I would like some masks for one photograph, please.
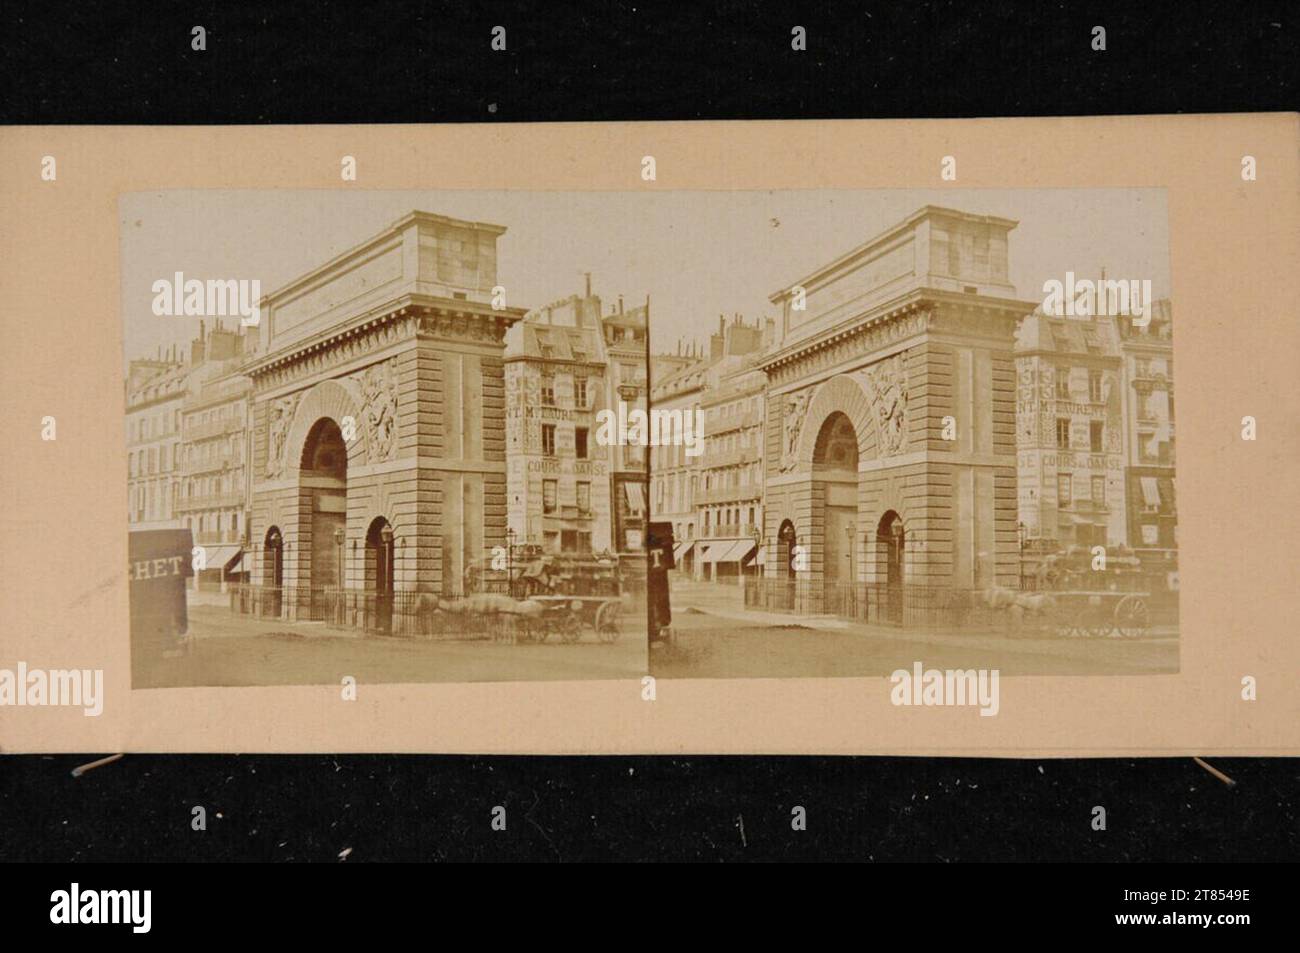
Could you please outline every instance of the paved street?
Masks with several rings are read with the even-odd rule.
[[[1178,640],[1173,630],[1153,629],[1151,637],[1136,639],[1065,639],[1053,637],[1008,637],[916,631],[855,623],[827,617],[749,611],[744,608],[740,588],[672,579],[674,642],[651,651],[651,672],[658,677],[809,677],[886,675],[919,661],[932,668],[998,668],[1003,675],[1171,674],[1179,670]]]
[[[316,623],[261,621],[235,615],[221,606],[200,604],[190,606],[191,653],[186,657],[160,659],[146,670],[136,687],[233,686],[305,684],[338,684],[343,675],[353,675],[361,684],[641,678],[645,673],[646,642],[644,624],[637,631],[637,615],[626,616],[621,637],[613,644],[601,644],[588,629],[577,643],[563,644],[554,636],[544,644],[500,644],[489,641],[416,641],[411,639],[369,636]]]

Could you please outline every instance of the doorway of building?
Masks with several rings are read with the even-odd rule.
[[[298,579],[307,581],[306,587],[298,589],[297,612],[299,618],[327,621],[336,616],[343,593],[343,547],[340,542],[345,537],[348,451],[338,424],[332,418],[322,417],[312,426],[304,442],[299,475],[299,497],[304,503],[302,524],[303,542],[298,555],[300,561]]]
[[[375,630],[386,633],[391,631],[394,599],[394,533],[388,521],[382,517],[378,517],[371,522],[366,538],[365,575],[368,600],[375,606],[371,614],[372,626]]]
[[[283,578],[283,539],[280,529],[273,525],[267,532],[264,539],[263,558],[263,574],[264,598],[262,604],[262,615],[277,618],[281,615]]]
[[[855,428],[846,413],[837,411],[828,415],[819,429],[812,457],[814,484],[823,493],[824,517],[821,542],[824,611],[842,615],[856,615],[858,571],[855,540],[856,536],[859,453]]]
[[[890,510],[882,516],[877,529],[877,550],[880,563],[878,577],[885,582],[885,595],[884,620],[900,625],[903,619],[905,596],[904,563],[905,533],[902,519],[896,511]]]
[[[797,586],[797,574],[794,567],[796,555],[797,537],[793,523],[786,519],[780,526],[777,537],[777,557],[781,564],[776,569],[775,576],[785,582],[783,601],[778,607],[788,610],[794,609]]]

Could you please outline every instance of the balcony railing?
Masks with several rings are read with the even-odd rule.
[[[759,528],[753,523],[724,523],[708,527],[702,531],[701,540],[724,538],[756,538],[759,534]]]
[[[761,411],[752,411],[743,414],[720,416],[713,418],[706,417],[706,432],[713,433],[723,433],[735,430],[744,429],[760,426],[763,422],[763,415]]]
[[[213,472],[231,468],[242,465],[242,460],[231,454],[221,454],[216,456],[187,461],[182,468],[182,472],[186,474],[198,474],[208,472]]]
[[[186,425],[184,429],[184,438],[189,441],[201,440],[233,433],[240,432],[245,428],[242,420],[232,418],[201,423],[191,423]]]
[[[205,546],[242,543],[242,539],[239,533],[233,530],[225,531],[202,531],[193,533],[194,544]]]
[[[722,451],[710,451],[705,453],[703,457],[703,467],[708,468],[741,465],[759,461],[759,452],[757,448],[748,447]]]
[[[696,491],[696,503],[703,505],[760,499],[763,494],[763,488],[761,484],[752,484],[745,486],[713,488],[706,491]]]
[[[179,498],[176,502],[175,508],[178,512],[230,507],[239,507],[245,505],[245,496],[241,493],[227,493],[225,494],[212,494]]]
[[[1059,504],[1061,511],[1082,514],[1106,514],[1110,512],[1110,506],[1105,500],[1099,501],[1088,498],[1078,498],[1066,503]]]

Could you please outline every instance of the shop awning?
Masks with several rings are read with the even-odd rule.
[[[1144,502],[1149,506],[1154,506],[1158,507],[1160,504],[1160,496],[1156,477],[1142,477],[1140,478]]]
[[[233,557],[224,564],[224,571],[227,576],[241,570],[244,552],[241,548]]]
[[[203,547],[205,558],[205,566],[206,570],[225,569],[228,563],[242,555],[242,548],[237,545],[216,545]]]
[[[745,561],[758,545],[753,539],[719,539],[701,543],[704,552],[701,558],[703,562],[713,563]]]
[[[675,563],[678,562],[687,555],[695,544],[695,541],[678,542],[674,547],[673,558]]]

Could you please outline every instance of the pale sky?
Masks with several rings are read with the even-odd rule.
[[[930,203],[1020,221],[1010,235],[1010,278],[1022,299],[1041,300],[1043,282],[1072,270],[1080,277],[1094,277],[1104,265],[1109,277],[1151,279],[1155,298],[1170,295],[1167,210],[1163,189],[1052,190],[882,190],[579,192],[467,191],[250,191],[200,190],[126,194],[120,198],[124,355],[128,360],[174,342],[188,344],[197,331],[198,317],[154,317],[152,283],[181,270],[186,278],[259,279],[265,294],[368,238],[413,209],[507,226],[498,243],[498,283],[506,287],[509,306],[531,309],[583,290],[583,272],[591,271],[594,290],[608,307],[621,293],[630,307],[651,296],[652,348],[673,351],[679,336],[705,342],[719,315],[777,316],[767,297]]]

